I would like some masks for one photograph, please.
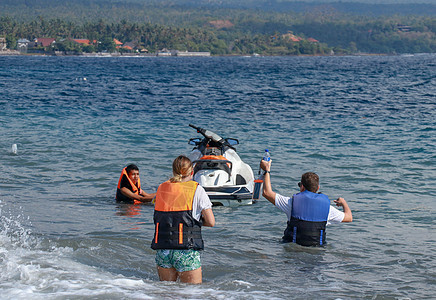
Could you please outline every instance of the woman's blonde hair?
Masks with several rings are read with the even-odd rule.
[[[173,172],[173,176],[174,177],[170,178],[170,182],[181,182],[183,178],[187,177],[187,176],[191,175],[192,169],[193,168],[191,160],[187,157],[183,155],[179,155],[173,162],[172,167]]]

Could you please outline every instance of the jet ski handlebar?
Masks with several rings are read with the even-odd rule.
[[[217,142],[223,144],[225,143],[225,140],[220,136],[213,132],[209,130],[204,129],[199,127],[197,127],[191,124],[189,124],[189,126],[197,130],[197,132],[202,134],[203,136],[212,140],[215,142]]]

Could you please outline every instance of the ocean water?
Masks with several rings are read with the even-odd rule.
[[[436,153],[436,56],[424,54],[407,56],[335,57],[234,57],[176,58],[0,57],[0,299],[194,299],[434,299],[436,282]],[[320,175],[321,191],[333,199],[344,196],[353,212],[354,222],[329,226],[327,233],[328,246],[321,249],[279,243],[287,221],[285,215],[264,199],[250,206],[215,207],[216,227],[204,229],[205,250],[202,254],[204,284],[199,286],[159,282],[150,243],[153,235],[153,206],[118,205],[113,201],[120,170],[130,162],[139,165],[143,189],[150,192],[171,176],[171,162],[177,155],[190,153],[189,138],[199,136],[188,123],[209,129],[223,136],[239,139],[238,153],[256,172],[265,147],[272,153],[272,189],[288,196],[298,191],[297,183],[302,173],[312,170]]]

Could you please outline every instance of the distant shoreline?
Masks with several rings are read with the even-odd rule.
[[[85,54],[67,54],[61,55],[38,53],[22,53],[18,51],[0,51],[0,56],[24,56],[47,57],[85,57],[89,58],[102,57],[114,58],[119,57],[133,57],[142,58],[165,57],[169,57],[184,58],[188,57],[192,58],[207,57],[333,57],[356,56],[402,56],[413,55],[436,54],[431,52],[427,53],[400,53],[396,54],[378,53],[364,53],[342,54],[329,54],[323,55],[317,54],[311,55],[307,54],[293,55],[252,55],[248,54],[234,55],[221,55],[199,56],[160,56],[156,54],[109,54],[105,53]]]

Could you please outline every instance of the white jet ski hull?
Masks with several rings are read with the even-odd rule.
[[[230,206],[249,205],[255,203],[252,199],[254,186],[254,175],[250,166],[242,161],[233,146],[239,143],[236,139],[224,139],[210,131],[190,125],[205,137],[203,140],[197,139],[191,139],[189,144],[196,145],[189,155],[189,157],[194,164],[194,175],[193,179],[201,185],[205,190],[214,206]]]

